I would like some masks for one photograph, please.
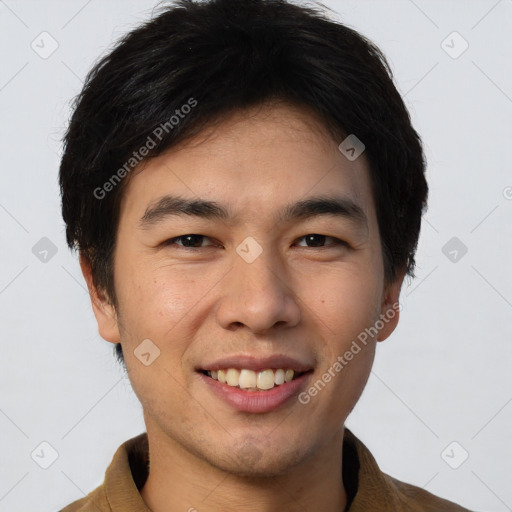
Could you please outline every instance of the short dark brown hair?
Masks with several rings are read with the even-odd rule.
[[[67,242],[91,263],[94,284],[105,293],[116,309],[117,303],[113,280],[113,256],[119,217],[119,206],[129,171],[143,159],[148,159],[197,134],[210,123],[221,120],[234,111],[276,100],[304,107],[316,113],[339,143],[343,134],[354,134],[365,144],[365,154],[369,160],[372,187],[381,238],[386,282],[392,282],[402,270],[414,278],[415,256],[423,212],[426,208],[428,191],[425,175],[426,164],[421,142],[402,99],[393,82],[392,71],[381,51],[369,40],[351,28],[331,19],[319,8],[299,6],[284,0],[180,0],[167,5],[152,19],[125,35],[110,52],[89,71],[82,90],[75,100],[71,119],[64,138],[64,151],[60,168],[60,183]],[[116,347],[119,360],[124,361],[119,343]],[[143,157],[138,150],[147,148]]]

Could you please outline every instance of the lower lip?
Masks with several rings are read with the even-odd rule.
[[[310,376],[311,372],[307,372],[295,379],[266,391],[246,391],[222,383],[200,372],[199,375],[215,394],[228,404],[239,411],[253,413],[265,413],[276,409],[292,398],[300,393],[301,389],[305,387],[306,383]]]

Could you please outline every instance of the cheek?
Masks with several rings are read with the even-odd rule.
[[[190,332],[204,320],[202,313],[208,292],[220,277],[200,270],[181,267],[177,265],[156,264],[148,265],[128,263],[120,264],[118,276],[124,276],[116,282],[120,309],[123,313],[125,336],[125,342],[132,344],[146,338],[153,340],[158,347],[165,347],[166,351],[181,352],[186,348],[179,340],[187,338],[185,331]],[[169,339],[174,342],[169,345]]]
[[[306,302],[313,310],[320,329],[329,340],[327,345],[330,349],[330,358],[335,357],[344,351],[359,334],[376,321],[380,311],[380,293],[381,287],[376,276],[372,276],[370,269],[359,270],[354,268],[347,268],[335,273],[327,274],[323,277],[316,280],[314,284],[305,294],[308,298]]]
[[[193,327],[197,322],[197,311],[200,311],[200,297],[205,295],[208,289],[208,280],[201,281],[190,277],[190,273],[172,269],[168,266],[149,267],[128,265],[122,270],[125,277],[119,285],[120,321],[126,366],[133,389],[144,408],[156,415],[163,413],[170,405],[186,407],[186,394],[169,392],[185,385],[180,367],[193,337]],[[146,338],[152,341],[159,351],[158,355],[149,366],[145,366],[137,357],[137,348]]]
[[[375,337],[370,329],[378,317],[379,304],[378,297],[378,286],[351,272],[351,278],[339,275],[338,286],[333,278],[325,282],[323,288],[313,296],[311,304],[316,304],[313,329],[322,336],[322,340],[316,346],[320,356],[320,364],[316,377],[307,393],[311,392],[311,407],[316,416],[325,418],[325,422],[333,428],[346,418],[360,397],[368,379],[374,359],[376,342]]]

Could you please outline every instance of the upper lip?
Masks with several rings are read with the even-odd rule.
[[[278,354],[263,357],[259,357],[247,355],[234,355],[218,359],[214,361],[205,363],[196,369],[209,371],[214,370],[234,368],[239,369],[249,369],[255,371],[261,371],[267,369],[291,369],[301,373],[312,369],[313,365],[286,355]]]

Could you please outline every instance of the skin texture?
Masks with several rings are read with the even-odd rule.
[[[341,476],[343,425],[366,385],[374,358],[376,342],[388,338],[399,319],[398,311],[367,344],[306,406],[294,398],[275,410],[261,414],[241,413],[218,399],[202,381],[195,369],[203,363],[234,354],[267,355],[286,354],[308,362],[314,367],[311,384],[329,369],[364,329],[370,327],[397,302],[404,274],[385,287],[382,252],[365,153],[351,162],[337,149],[340,142],[333,140],[310,112],[281,103],[236,113],[194,139],[176,147],[132,172],[123,198],[114,261],[114,279],[120,309],[116,312],[99,290],[93,287],[88,261],[81,260],[100,334],[105,340],[122,345],[130,381],[142,405],[149,439],[151,470],[141,495],[153,512],[187,510],[229,511],[344,510],[346,496]],[[284,224],[274,222],[273,216],[281,207],[308,197],[335,194],[351,197],[364,211],[368,219],[368,230],[358,230],[346,219],[326,216]],[[146,231],[137,226],[147,207],[166,193],[217,201],[236,213],[234,220],[222,221],[173,216]],[[258,241],[264,252],[250,265],[236,253],[237,246],[249,235]],[[149,337],[162,352],[150,366],[144,366],[134,354],[137,345]],[[207,236],[194,253],[179,244],[163,246],[165,240],[191,233]],[[335,245],[330,237],[310,248],[303,237],[316,233],[347,241],[349,247]]]

